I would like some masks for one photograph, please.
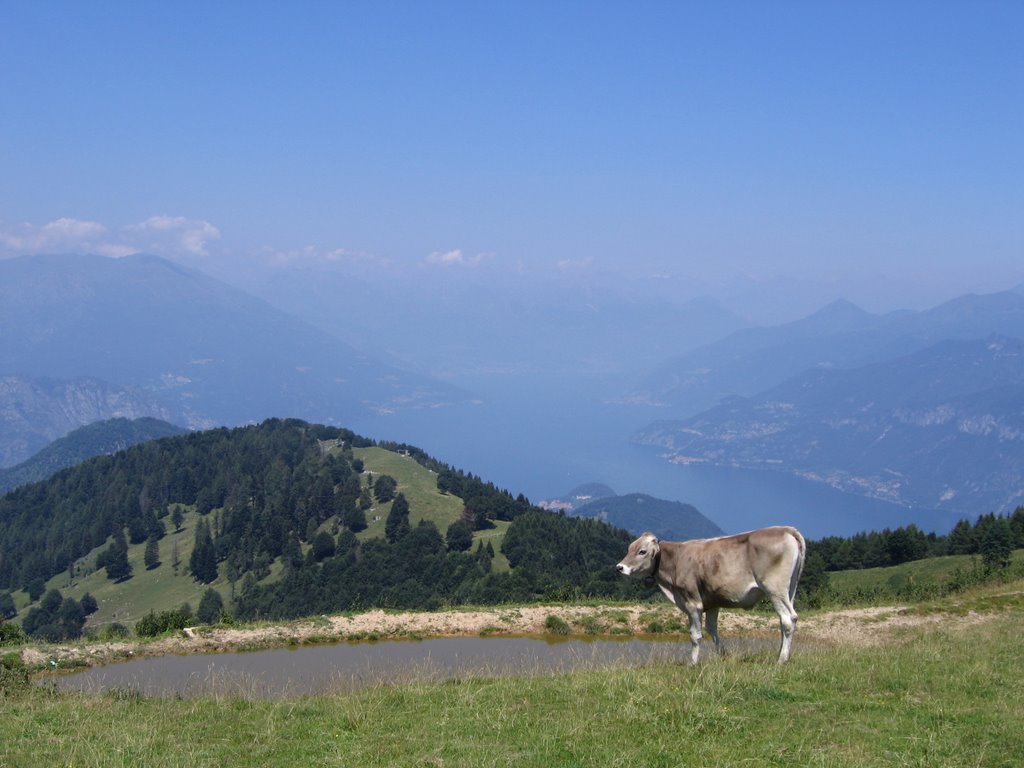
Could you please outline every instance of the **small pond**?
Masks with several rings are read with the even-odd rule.
[[[636,666],[658,660],[686,661],[690,648],[688,638],[677,641],[638,639],[553,640],[531,637],[450,637],[422,640],[345,643],[260,651],[145,658],[102,666],[49,680],[60,689],[99,693],[112,689],[135,692],[147,696],[175,696],[220,695],[253,698],[281,698],[353,690],[391,682],[415,680],[444,680],[472,676],[524,676],[626,664]]]

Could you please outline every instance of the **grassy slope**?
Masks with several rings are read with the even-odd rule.
[[[945,583],[958,568],[964,571],[970,571],[981,560],[975,556],[965,555],[954,555],[909,562],[896,566],[857,570],[838,571],[830,574],[830,585],[839,593],[861,590],[883,590],[899,588],[910,582],[925,583]],[[1012,554],[1011,567],[1016,568],[1024,566],[1024,550],[1017,550]]]
[[[93,571],[96,557],[106,544],[76,562],[76,576],[73,580],[66,571],[48,581],[47,589],[56,588],[66,597],[80,599],[87,591],[97,599],[100,610],[90,618],[87,626],[94,628],[116,621],[130,627],[149,611],[166,611],[188,602],[195,611],[207,587],[217,588],[228,605],[232,588],[221,571],[221,577],[211,585],[198,585],[187,572],[187,564],[193,548],[196,514],[189,510],[181,530],[169,533],[160,543],[161,566],[147,572],[144,563],[145,544],[129,545],[129,560],[133,568],[133,578],[117,585],[107,579],[105,570]],[[450,524],[460,517],[463,502],[456,497],[440,493],[436,487],[436,475],[408,457],[378,448],[365,448],[354,451],[372,475],[388,474],[396,479],[399,491],[405,494],[410,503],[410,518],[413,525],[424,519],[434,522],[443,535]],[[492,566],[495,571],[508,570],[509,566],[499,547],[509,524],[499,522],[494,529],[477,532],[473,540],[491,541],[496,553]],[[359,534],[360,539],[384,536],[384,526],[390,506],[388,502],[367,513],[368,528]],[[25,592],[13,592],[20,620],[29,601]],[[176,576],[171,565],[174,541],[178,544],[180,565]],[[269,581],[279,576],[280,564],[275,562]],[[364,474],[364,483],[370,478]]]
[[[446,683],[420,682],[286,701],[209,698],[198,700],[147,700],[128,695],[54,695],[37,689],[0,702],[0,765],[153,766],[212,766],[285,765],[368,766],[630,766],[634,768],[688,765],[747,766],[1018,766],[1024,763],[1024,677],[1017,672],[1024,668],[1024,582],[977,590],[963,597],[979,609],[1001,591],[1001,606],[968,632],[953,621],[892,634],[885,648],[827,647],[800,650],[790,664],[778,668],[765,652],[714,659],[695,668],[658,662],[639,669],[620,668],[516,679],[469,678]]]
[[[97,599],[99,610],[89,620],[87,627],[99,627],[114,621],[130,627],[150,610],[161,611],[176,608],[187,601],[195,611],[204,592],[211,586],[219,591],[227,604],[230,596],[230,584],[222,577],[211,585],[200,585],[187,572],[188,561],[194,545],[195,527],[198,517],[193,511],[188,511],[180,531],[168,533],[160,542],[161,565],[152,570],[147,570],[144,563],[145,543],[129,546],[128,557],[133,569],[133,578],[117,585],[107,578],[105,569],[93,571],[96,556],[105,546],[97,549],[76,563],[76,577],[72,580],[66,571],[48,581],[47,588],[58,588],[64,596],[79,600],[87,592]],[[178,547],[180,564],[175,575],[172,565],[172,549],[176,541]],[[17,592],[19,611],[27,600],[27,596]],[[164,520],[169,530],[171,526],[169,517]]]
[[[409,457],[375,447],[353,449],[354,456],[363,460],[365,469],[375,477],[384,473],[392,477],[398,482],[398,491],[405,495],[410,505],[410,519],[412,526],[425,519],[433,522],[444,536],[449,525],[459,519],[463,508],[462,500],[457,497],[441,493],[437,490],[435,473],[427,469]],[[506,558],[500,552],[500,546],[509,523],[498,522],[494,529],[476,532],[474,536],[474,548],[477,541],[491,542],[496,554],[491,567],[496,571],[508,570],[509,566]],[[385,521],[391,506],[390,502],[377,506],[367,512],[368,528],[359,534],[360,539],[384,536]]]

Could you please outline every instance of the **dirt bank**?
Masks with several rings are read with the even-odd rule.
[[[23,662],[35,669],[62,669],[97,665],[120,659],[171,654],[209,653],[351,640],[503,634],[510,635],[540,635],[552,632],[599,636],[662,634],[678,635],[681,641],[689,642],[682,615],[667,603],[636,606],[529,606],[431,612],[390,612],[376,610],[350,615],[323,616],[284,624],[235,627],[193,627],[173,636],[145,642],[85,642],[72,644],[27,646],[22,652]],[[801,619],[797,635],[823,644],[861,646],[897,642],[905,629],[948,622],[948,615],[922,615],[900,606],[853,609],[807,614]],[[722,637],[774,636],[778,632],[775,614],[759,612],[723,611],[719,622]],[[970,627],[986,619],[987,614],[970,613],[956,618],[958,626]]]

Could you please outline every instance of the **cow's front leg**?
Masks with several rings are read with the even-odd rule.
[[[721,654],[725,654],[725,649],[718,632],[718,620],[719,608],[708,608],[705,613],[705,622],[708,633],[711,635],[717,651]]]
[[[683,611],[688,615],[689,621],[689,628],[692,645],[690,663],[693,665],[697,664],[699,656],[702,633],[701,627],[702,621],[703,607],[699,604],[686,604]]]

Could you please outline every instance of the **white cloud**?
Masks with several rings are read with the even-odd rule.
[[[328,264],[343,266],[358,272],[379,271],[391,267],[391,259],[362,251],[345,248],[336,248],[326,251],[310,244],[301,248],[286,250],[265,249],[264,253],[268,254],[267,259],[274,267],[285,268],[297,265]]]
[[[427,265],[447,267],[453,266],[474,267],[493,257],[495,254],[487,253],[481,253],[471,257],[467,257],[461,249],[456,249],[445,252],[434,252],[428,255],[424,261]]]
[[[220,238],[220,231],[207,221],[157,214],[138,224],[127,225],[114,232],[99,222],[62,217],[43,225],[27,223],[6,227],[0,226],[0,256],[28,255],[42,253],[90,253],[119,258],[142,252],[147,252],[171,257],[186,256],[206,256],[209,243]]]
[[[189,219],[179,216],[156,215],[149,218],[143,222],[125,227],[125,231],[129,238],[139,237],[144,250],[158,254],[182,252],[195,256],[207,256],[206,246],[209,241],[219,239],[221,234],[219,230],[207,221]]]
[[[107,231],[106,227],[96,222],[65,218],[61,218],[40,226],[25,222],[6,229],[0,229],[0,249],[12,255],[28,254],[72,250],[92,250],[96,248]]]

